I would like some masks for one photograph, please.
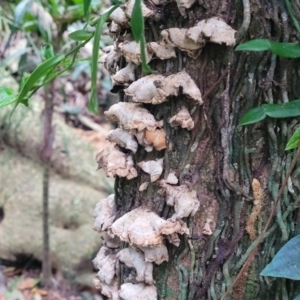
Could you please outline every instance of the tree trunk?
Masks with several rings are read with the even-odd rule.
[[[266,222],[285,176],[288,171],[295,153],[283,151],[298,121],[269,119],[247,127],[237,127],[240,117],[251,108],[267,103],[282,103],[299,98],[300,89],[297,84],[299,80],[298,60],[280,58],[268,52],[234,52],[234,47],[212,43],[207,43],[199,56],[195,59],[176,48],[177,58],[151,61],[150,65],[158,74],[169,75],[184,70],[190,75],[202,92],[203,106],[195,105],[195,101],[182,95],[169,98],[167,102],[157,105],[143,105],[159,120],[163,118],[168,150],[147,152],[140,146],[134,157],[134,163],[164,157],[164,172],[160,179],[166,178],[172,169],[179,179],[178,185],[186,185],[196,192],[201,206],[194,216],[185,219],[190,230],[190,236],[181,234],[179,247],[166,242],[170,260],[154,267],[154,278],[159,299],[221,299],[246,260]],[[187,18],[182,17],[176,4],[167,2],[157,13],[154,19],[146,19],[146,42],[161,40],[160,33],[164,28],[190,28],[202,20],[217,16],[237,31],[236,44],[256,38],[267,38],[277,41],[291,42],[296,40],[296,33],[284,0],[239,0],[233,1],[199,0],[187,12]],[[299,211],[295,205],[299,199],[300,183],[297,177],[300,169],[298,165],[291,176],[290,189],[286,188],[271,225],[251,264],[226,299],[292,299],[300,292],[300,286],[289,280],[260,277],[259,274],[281,246],[289,239],[299,233]],[[118,218],[137,207],[148,207],[166,220],[174,214],[173,207],[167,205],[164,198],[158,192],[160,185],[154,182],[143,192],[139,192],[139,186],[149,179],[149,175],[137,168],[139,173],[135,179],[116,178],[115,189]],[[168,121],[183,106],[187,107],[195,123],[194,130],[171,127]],[[254,178],[262,196],[254,207],[252,184]],[[121,263],[120,284],[127,281],[131,269]],[[296,18],[300,17],[299,0],[290,0]],[[213,233],[209,235],[205,234],[204,227],[208,219]],[[257,216],[252,223],[247,219],[256,208]],[[120,91],[120,101],[129,101]],[[121,60],[120,68],[125,66],[125,60]]]

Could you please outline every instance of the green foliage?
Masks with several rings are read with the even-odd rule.
[[[78,30],[76,31],[75,31],[69,34],[69,38],[76,41],[81,41],[92,38],[94,34],[95,33],[90,31],[84,30]]]
[[[268,116],[274,118],[282,118],[295,117],[300,116],[300,100],[297,100],[286,103],[280,104],[263,104],[262,106],[254,108],[247,112],[242,118],[239,123],[239,126],[252,124],[262,120],[266,118]]]
[[[299,44],[291,43],[284,43],[276,42],[266,39],[255,39],[239,45],[238,47],[237,45],[236,51],[263,51],[270,50],[272,53],[282,57],[289,58],[296,58],[300,57],[300,46]]]
[[[300,140],[300,128],[297,128],[295,132],[293,134],[286,146],[285,150],[289,150],[297,148],[299,144]]]
[[[300,234],[286,243],[278,252],[272,260],[263,270],[260,275],[265,276],[278,277],[291,279],[296,280],[300,280]]]
[[[6,87],[0,87],[0,108],[6,106],[15,102],[16,100],[16,96],[12,90]]]
[[[87,20],[89,19],[89,8],[92,0],[83,0],[84,14]]]

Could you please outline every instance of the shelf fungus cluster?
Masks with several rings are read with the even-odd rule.
[[[111,195],[97,204],[94,213],[95,220],[94,230],[101,233],[103,245],[93,262],[98,273],[94,281],[95,286],[107,299],[120,300],[154,300],[158,298],[153,275],[154,264],[158,265],[169,260],[168,247],[172,244],[178,247],[180,243],[180,235],[191,235],[184,219],[194,215],[199,211],[200,203],[196,192],[180,182],[175,170],[170,169],[166,156],[161,153],[146,154],[152,151],[171,151],[171,146],[167,140],[165,128],[180,127],[186,130],[193,130],[195,125],[191,115],[189,103],[200,105],[203,103],[201,92],[194,78],[184,69],[172,74],[151,74],[138,79],[141,69],[141,54],[140,45],[134,41],[130,33],[130,22],[135,1],[131,0],[116,9],[108,19],[110,32],[115,38],[114,45],[105,47],[100,61],[111,74],[113,85],[123,90],[122,94],[125,101],[112,105],[105,113],[106,118],[117,123],[119,128],[110,131],[107,138],[111,144],[97,154],[97,161],[108,177],[122,177],[130,180],[141,175],[149,180],[139,180],[139,194],[144,193],[152,185],[160,188],[159,193],[167,205],[172,207],[174,213],[168,218],[162,218],[150,208],[143,205],[121,215],[117,212],[115,194]],[[235,31],[221,19],[214,17],[199,22],[189,28],[167,28],[161,30],[160,37],[156,36],[154,41],[149,41],[146,45],[146,61],[175,59],[183,51],[192,58],[197,58],[204,46],[209,42],[233,46],[235,42]],[[180,108],[175,115],[170,116],[166,124],[158,117],[150,112],[160,110],[153,107],[170,100],[175,102],[180,95]],[[142,2],[142,13],[146,19],[153,17],[156,21],[160,20],[162,9],[168,0],[149,0],[146,4]],[[178,9],[182,16],[186,17],[186,11],[197,1],[193,0],[176,0]],[[202,233],[208,235],[212,234],[215,227],[213,217],[207,216]],[[126,265],[125,277],[120,280],[117,275]]]

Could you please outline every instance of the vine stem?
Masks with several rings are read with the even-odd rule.
[[[248,264],[253,258],[255,256],[256,250],[262,241],[269,226],[276,212],[276,209],[281,197],[288,182],[288,180],[291,175],[299,157],[300,157],[300,142],[299,142],[296,154],[294,158],[287,174],[282,184],[278,194],[274,205],[266,224],[261,233],[258,239],[256,246],[253,248],[244,264],[234,281],[222,297],[221,300],[224,300],[225,298],[237,283],[240,279],[244,272],[247,267]]]

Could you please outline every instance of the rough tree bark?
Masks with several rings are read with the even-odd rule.
[[[164,61],[154,60],[149,64],[158,74],[169,75],[185,69],[201,90],[204,104],[198,107],[194,101],[182,95],[170,98],[169,101],[155,106],[150,104],[144,105],[158,120],[163,119],[167,138],[168,150],[147,152],[140,146],[134,157],[134,163],[164,157],[164,172],[161,178],[166,177],[172,169],[179,178],[179,184],[188,186],[191,190],[195,190],[200,201],[200,208],[195,216],[185,219],[191,232],[190,237],[182,234],[179,248],[167,243],[170,261],[154,267],[154,275],[159,299],[220,299],[232,282],[254,246],[257,237],[265,224],[284,178],[289,168],[295,152],[284,152],[286,143],[299,120],[267,120],[248,127],[237,128],[238,121],[246,111],[263,103],[282,103],[300,98],[298,61],[280,58],[268,52],[255,53],[235,52],[233,47],[207,42],[200,56],[195,59],[176,48],[177,57]],[[296,32],[286,6],[287,0],[226,0],[198,0],[187,12],[186,19],[181,15],[175,2],[168,2],[158,8],[155,18],[146,19],[146,42],[161,40],[160,33],[164,28],[190,28],[202,20],[217,16],[237,31],[236,44],[255,38],[267,38],[277,41],[296,41]],[[297,207],[299,201],[300,183],[298,176],[300,169],[297,165],[284,193],[271,226],[250,267],[226,299],[292,299],[300,290],[300,286],[288,280],[259,277],[259,274],[280,247],[290,238],[299,233],[299,211]],[[139,187],[142,182],[149,181],[149,176],[138,168],[138,177],[130,180],[117,176],[115,186],[117,213],[118,217],[140,206],[147,207],[166,219],[171,217],[174,212],[158,192],[159,184],[151,184],[146,191],[140,192]],[[191,113],[196,126],[192,130],[170,127],[168,121],[184,104]],[[246,230],[247,220],[254,209],[252,183],[255,178],[263,196],[259,199],[261,207],[256,221],[248,231],[253,231],[251,239]],[[203,235],[203,229],[208,215],[212,220],[213,235]],[[130,269],[122,264],[119,276],[121,284],[128,279]],[[295,16],[300,19],[300,4],[298,0],[290,0]],[[128,102],[128,98],[120,91],[120,101]],[[119,68],[125,67],[125,60],[121,58]],[[124,39],[120,33],[119,40]],[[128,244],[122,243],[124,249]],[[150,7],[154,6],[144,2]]]

